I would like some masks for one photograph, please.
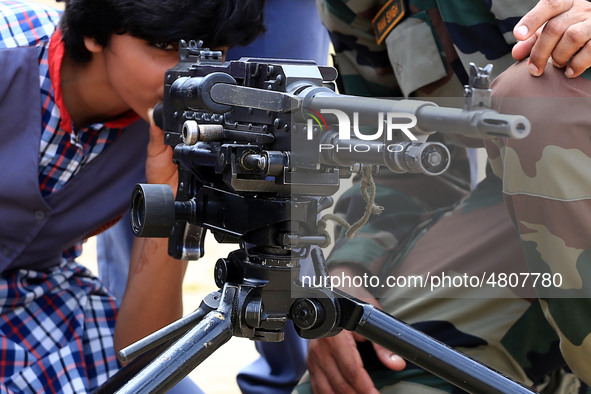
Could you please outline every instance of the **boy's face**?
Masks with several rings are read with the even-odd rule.
[[[165,72],[177,64],[179,59],[178,49],[172,47],[160,48],[143,40],[127,34],[113,34],[109,45],[104,48],[104,58],[107,75],[112,87],[124,102],[141,117],[147,120],[147,110],[154,107],[162,98],[163,94]]]

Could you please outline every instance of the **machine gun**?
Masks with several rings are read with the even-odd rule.
[[[282,341],[285,324],[291,319],[300,337],[311,338],[334,335],[344,328],[356,332],[466,390],[481,393],[531,393],[526,388],[421,333],[376,308],[337,291],[302,286],[299,280],[300,261],[310,255],[317,276],[326,276],[319,246],[327,244],[327,235],[318,231],[318,215],[338,188],[341,180],[357,170],[369,175],[377,166],[399,173],[441,174],[449,165],[449,152],[444,144],[426,141],[432,132],[461,134],[476,138],[498,137],[523,138],[530,132],[526,117],[500,114],[490,109],[489,68],[473,68],[463,108],[440,107],[429,101],[375,99],[341,95],[334,91],[335,70],[312,62],[248,58],[223,63],[221,52],[210,51],[194,41],[180,44],[180,63],[165,74],[164,100],[154,111],[155,122],[164,130],[165,142],[174,147],[173,159],[178,166],[179,182],[176,198],[168,185],[139,184],[133,191],[131,217],[133,230],[137,236],[169,237],[169,254],[178,259],[195,260],[203,256],[203,239],[207,229],[221,242],[238,243],[241,248],[216,262],[215,281],[221,290],[208,296],[195,312],[121,351],[121,360],[137,359],[98,391],[111,393],[139,371],[120,392],[149,392],[165,390],[173,386],[233,335],[267,341]],[[135,357],[159,345],[158,355]]]

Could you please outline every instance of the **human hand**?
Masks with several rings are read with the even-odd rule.
[[[529,56],[528,67],[530,74],[537,76],[542,75],[547,62],[550,57],[554,65],[561,68],[566,67],[565,76],[572,78],[579,75],[591,66],[591,4],[585,0],[540,0],[537,5],[518,22],[513,31],[516,38],[519,42],[513,47],[512,56],[517,60],[521,60]]]
[[[146,175],[148,183],[159,184],[169,184],[176,195],[178,183],[178,175],[177,166],[172,162],[173,151],[172,147],[164,143],[163,131],[159,127],[155,125],[153,118],[153,111],[151,108],[148,112],[148,116],[150,120],[150,140],[147,148]]]
[[[344,331],[335,336],[309,340],[307,362],[312,388],[315,393],[378,393],[371,378],[365,369],[356,342],[366,341],[366,339],[355,333]],[[405,368],[406,362],[400,357],[391,351],[372,342],[372,344],[378,358],[386,367],[397,371]],[[378,301],[363,287],[342,289],[351,295],[379,307]],[[349,275],[356,274],[348,267],[341,267],[339,272]]]
[[[356,341],[366,340],[357,334],[348,331],[344,331],[335,336],[310,340],[308,351],[307,362],[313,393],[379,393],[368,373],[364,368],[360,353],[357,348]],[[379,359],[384,365],[393,370],[403,370],[406,364],[404,360],[390,351],[378,345],[372,344]]]

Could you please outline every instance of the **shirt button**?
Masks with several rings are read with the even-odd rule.
[[[37,220],[41,220],[45,219],[46,215],[43,211],[42,211],[39,210],[34,212],[35,217]]]

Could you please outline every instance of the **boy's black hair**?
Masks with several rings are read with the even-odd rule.
[[[84,37],[90,37],[103,46],[108,45],[112,33],[128,33],[135,37],[154,43],[178,43],[179,39],[192,40],[203,40],[205,45],[211,48],[248,44],[264,31],[263,20],[263,9],[265,0],[66,0],[64,13],[60,22],[66,50],[75,61],[86,62],[93,56],[84,46]]]

